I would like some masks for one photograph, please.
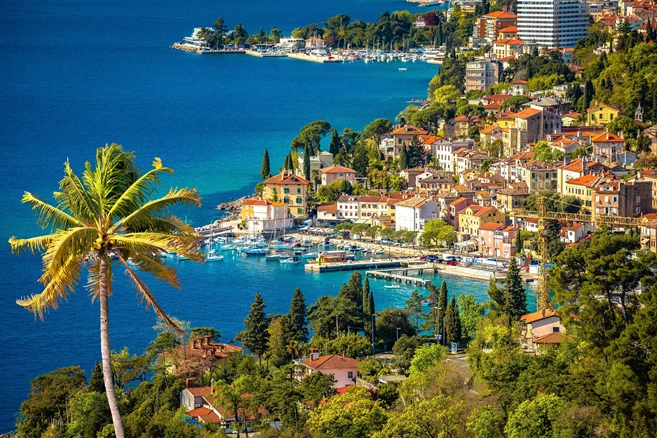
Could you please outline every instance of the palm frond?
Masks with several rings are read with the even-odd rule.
[[[155,314],[164,321],[166,325],[176,332],[179,336],[183,336],[184,332],[163,310],[158,304],[150,290],[129,265],[120,255],[117,255],[119,260],[126,268],[126,273],[135,286],[141,303],[145,303],[147,309],[152,308]]]
[[[52,275],[52,272],[56,271],[61,268],[69,257],[82,256],[86,256],[94,250],[99,237],[97,229],[92,227],[75,227],[69,229],[60,231],[54,234],[51,242],[43,256],[44,274]]]
[[[13,236],[9,240],[13,254],[20,255],[21,251],[25,250],[29,251],[33,253],[46,249],[55,238],[51,233],[50,235],[39,236],[25,239],[19,239]]]
[[[170,189],[168,193],[159,199],[149,201],[127,216],[116,222],[110,232],[114,232],[121,227],[130,228],[147,226],[150,220],[155,217],[162,217],[166,216],[170,207],[177,205],[191,205],[200,206],[200,197],[197,191],[194,189],[181,188],[183,189]]]
[[[21,202],[31,204],[33,210],[37,211],[38,215],[37,223],[44,229],[49,227],[54,230],[65,229],[74,226],[85,226],[82,222],[57,207],[51,205],[41,200],[29,192],[24,192]]]
[[[160,260],[159,255],[150,256],[150,254],[138,253],[131,253],[126,251],[126,255],[128,255],[129,259],[138,270],[149,273],[158,279],[165,282],[175,289],[181,290],[181,284],[174,267]],[[122,258],[126,259],[125,255],[121,254]]]
[[[153,194],[153,188],[159,181],[158,174],[164,172],[169,173],[173,173],[172,169],[162,166],[162,160],[156,157],[152,163],[153,169],[143,175],[131,184],[129,188],[124,192],[114,204],[110,211],[110,215],[115,216],[124,217],[136,210]]]
[[[154,257],[161,252],[173,252],[187,257],[198,262],[204,262],[204,257],[200,250],[200,236],[195,234],[185,235],[180,235],[164,233],[148,232],[143,232],[139,233],[118,234],[113,236],[114,248],[121,250],[125,250],[132,254],[149,254]]]
[[[187,224],[174,216],[160,218],[160,217],[151,218],[148,223],[141,226],[131,227],[131,232],[145,232],[168,233],[174,233],[177,235],[192,235],[196,236],[196,231],[191,225]]]
[[[73,171],[68,160],[65,163],[65,167],[64,171],[65,175],[59,184],[61,192],[56,192],[54,195],[58,202],[59,207],[67,210],[77,217],[89,223],[92,218],[96,218],[99,213],[95,210],[93,202],[79,178]]]
[[[44,283],[45,287],[41,293],[17,300],[16,303],[25,308],[38,317],[43,320],[44,313],[48,310],[57,308],[60,300],[66,300],[69,294],[74,292],[74,286],[76,285],[80,275],[80,268],[84,258],[79,255],[70,255],[58,270],[45,272],[40,280]]]

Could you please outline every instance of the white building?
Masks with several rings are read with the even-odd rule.
[[[321,171],[321,169],[326,168],[332,166],[333,162],[333,154],[327,151],[321,151],[318,155],[310,157],[310,167],[311,175],[313,170]],[[295,173],[299,176],[305,178],[303,167],[303,154],[300,154],[298,158],[298,164],[296,168]]]
[[[400,201],[395,205],[396,211],[396,230],[411,231],[422,231],[426,222],[438,217],[438,207],[436,202],[429,198],[413,197]]]
[[[248,199],[243,202],[241,209],[241,220],[246,223],[247,231],[255,233],[268,232],[289,229],[293,227],[293,218],[289,215],[287,205],[280,202],[274,202],[266,200]]]
[[[454,172],[453,165],[454,161],[453,152],[462,148],[473,149],[475,146],[475,140],[469,139],[462,141],[457,141],[442,139],[431,144],[431,154],[439,163],[440,168],[448,172]]]
[[[577,0],[518,0],[517,7],[517,13],[518,17],[517,24],[520,39],[528,43],[535,43],[540,47],[557,48],[574,47],[576,42],[580,39],[587,37],[589,24],[587,4],[583,1]]]
[[[350,220],[354,222],[360,218],[359,211],[359,205],[357,196],[341,195],[337,202],[337,215],[342,218]]]

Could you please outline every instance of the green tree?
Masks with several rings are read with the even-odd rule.
[[[51,422],[67,423],[67,412],[69,400],[78,392],[84,388],[85,380],[84,373],[77,365],[65,368],[61,368],[44,375],[39,376],[30,382],[31,388],[28,398],[21,405],[21,415],[17,423],[17,430],[20,437],[40,437],[46,430]]]
[[[462,337],[462,333],[461,324],[458,306],[456,300],[454,296],[452,296],[446,314],[445,322],[445,326],[446,338],[447,342],[456,343],[460,341]]]
[[[486,307],[484,305],[477,303],[476,299],[474,295],[460,295],[457,299],[459,310],[460,308],[460,317],[462,333],[464,337],[472,337],[476,332],[478,323],[485,314]]]
[[[306,144],[304,148],[303,163],[303,169],[304,177],[306,180],[310,180],[311,176],[310,171],[310,145]]]
[[[89,382],[88,389],[93,392],[104,393],[105,391],[102,366],[100,362],[96,361],[90,377]]]
[[[290,344],[290,331],[291,325],[289,321],[290,319],[290,315],[276,315],[271,317],[271,320],[268,327],[268,338],[267,359],[272,362],[275,366],[279,366],[284,365],[288,357],[288,347]]]
[[[196,327],[191,329],[189,336],[190,339],[200,339],[205,337],[209,337],[210,341],[215,342],[219,342],[222,336],[220,331],[212,327]]]
[[[399,167],[402,171],[403,170],[408,168],[408,157],[407,148],[405,145],[401,148],[399,156]]]
[[[476,438],[496,438],[504,436],[503,433],[505,422],[503,413],[499,411],[493,405],[484,405],[474,410],[469,416],[467,424],[467,430]]]
[[[445,281],[443,280],[440,290],[437,303],[436,305],[438,309],[437,327],[437,334],[442,335],[442,341],[445,346],[446,338],[443,334],[446,332],[446,326],[445,321],[447,316],[448,310],[448,291],[447,286]]]
[[[294,291],[289,310],[289,319],[291,327],[290,330],[290,340],[302,343],[308,342],[308,328],[307,309],[304,296],[300,288],[296,288]]]
[[[456,231],[453,226],[440,219],[432,219],[426,223],[420,238],[421,243],[426,246],[435,246],[441,244],[448,246],[452,245],[456,240]]]
[[[271,177],[270,162],[269,154],[268,153],[267,149],[265,149],[263,154],[260,175],[263,180],[265,180]]]
[[[315,406],[319,406],[319,401],[334,394],[335,390],[333,386],[336,382],[333,374],[325,374],[318,372],[306,376],[302,381],[300,389],[305,400],[312,401]]]
[[[503,312],[509,317],[509,324],[514,321],[517,321],[523,315],[527,313],[527,304],[525,291],[515,257],[511,257],[505,281]]]
[[[392,123],[389,119],[380,118],[376,119],[364,128],[364,133],[365,137],[374,139],[377,145],[379,144],[383,135],[391,132],[393,127]]]
[[[104,427],[112,422],[111,414],[105,392],[100,393],[89,391],[79,391],[71,398],[68,409],[69,409],[70,422],[67,429],[70,436],[89,438],[96,438],[98,434]]]
[[[316,120],[303,127],[298,135],[291,141],[291,149],[297,152],[304,148],[305,150],[307,144],[311,155],[315,155],[320,151],[321,139],[331,130],[331,126],[328,122],[321,120]]]
[[[420,294],[418,290],[414,290],[410,298],[406,302],[407,305],[406,308],[411,318],[415,320],[416,331],[420,331],[420,321],[424,315],[423,302],[425,297]]]
[[[138,294],[160,318],[175,329],[180,330],[164,312],[145,283],[126,260],[130,259],[141,271],[149,273],[175,287],[181,288],[174,269],[159,259],[159,253],[172,252],[186,256],[196,261],[202,261],[203,257],[198,245],[199,237],[192,228],[176,218],[168,215],[168,207],[176,205],[200,205],[200,198],[194,189],[172,189],[158,199],[149,199],[162,173],[171,173],[173,169],[165,168],[157,157],[153,162],[153,169],[140,176],[134,164],[134,154],[124,151],[119,145],[113,144],[97,149],[95,168],[88,162],[81,180],[73,171],[69,163],[65,164],[64,177],[60,182],[60,190],[54,194],[57,205],[50,205],[26,191],[21,202],[30,204],[39,214],[38,224],[51,230],[51,234],[27,239],[10,238],[9,242],[14,253],[44,251],[42,283],[44,291],[16,302],[41,318],[49,308],[54,308],[72,292],[83,268],[87,266],[89,289],[93,298],[99,301],[100,309],[101,352],[106,390],[117,438],[125,437],[112,377],[109,330],[108,296],[112,293],[113,263],[111,256],[116,256],[118,266],[124,266],[127,275],[136,286]]]
[[[461,94],[457,87],[453,85],[444,85],[436,90],[433,96],[436,102],[442,105],[451,104],[455,104],[457,100],[461,97]]]
[[[559,417],[566,407],[566,403],[558,396],[551,394],[542,394],[537,396],[532,400],[527,400],[520,404],[513,414],[510,416],[504,431],[508,434],[509,438],[553,438],[553,424]]]
[[[266,305],[261,295],[257,291],[249,313],[244,321],[245,330],[240,335],[240,339],[244,347],[257,355],[260,363],[263,355],[267,352],[269,333],[268,331],[269,319],[265,311]]]
[[[373,294],[370,288],[369,280],[366,276],[364,283],[362,297],[364,332],[369,339],[373,339],[372,332],[373,328],[372,321],[373,316],[371,316],[375,314],[375,307]]]
[[[357,327],[361,325],[361,321],[358,315],[358,311],[353,301],[344,297],[349,291],[345,291],[342,296],[334,297],[325,296],[321,297],[313,304],[308,308],[309,314],[309,328],[313,331],[315,335],[325,338],[337,337],[339,333],[335,329],[344,332],[348,330],[348,327]],[[345,285],[343,285],[344,290],[349,288]]]
[[[523,252],[523,241],[521,235],[522,234],[518,231],[514,239],[514,245],[516,249],[516,253],[518,254],[522,254]]]
[[[307,423],[312,437],[340,438],[345,437],[364,438],[381,429],[386,422],[387,418],[386,412],[378,401],[372,400],[372,395],[364,388],[352,387],[345,394],[333,397],[329,399],[310,413]]]
[[[373,435],[373,438],[395,438],[418,437],[453,437],[462,436],[460,432],[460,419],[465,409],[464,403],[455,401],[444,395],[439,395],[431,399],[413,403],[399,413],[391,415],[381,431]]]
[[[395,357],[393,364],[400,374],[405,374],[409,369],[416,350],[421,346],[424,345],[424,340],[418,336],[412,336],[402,335],[394,344],[392,350]]]
[[[444,360],[447,355],[446,347],[436,344],[426,344],[416,349],[411,362],[409,370],[410,374],[422,373],[435,366]]]
[[[329,146],[329,152],[334,156],[340,153],[340,150],[342,146],[342,143],[339,135],[336,129],[332,130],[331,138]]]
[[[392,346],[397,341],[398,337],[403,335],[414,336],[416,332],[415,328],[409,320],[408,314],[404,309],[392,308],[388,308],[379,313],[379,315],[376,321],[376,332],[379,338],[383,340],[387,346]]]

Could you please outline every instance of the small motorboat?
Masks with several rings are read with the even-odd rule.
[[[265,260],[268,261],[280,261],[289,258],[289,255],[284,253],[274,253],[276,252],[266,255]]]
[[[297,264],[301,262],[301,258],[298,256],[293,256],[279,262],[282,264]]]
[[[315,252],[311,252],[301,255],[302,260],[303,259],[317,259],[318,255],[319,254]]]
[[[221,246],[221,251],[232,251],[236,249],[236,247],[234,245],[230,244],[226,245]]]
[[[401,286],[394,284],[392,285],[384,285],[384,288],[389,289],[400,289],[401,287]]]
[[[211,250],[207,255],[205,261],[208,262],[222,261],[224,260],[224,256],[220,255],[218,251],[216,250]]]
[[[267,251],[265,249],[257,248],[249,248],[251,249],[247,249],[244,253],[248,256],[257,256],[266,255]]]

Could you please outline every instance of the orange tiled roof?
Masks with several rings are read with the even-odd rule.
[[[483,15],[483,18],[498,19],[505,19],[503,18],[509,19],[518,18],[518,16],[514,14],[507,12],[501,11],[498,11]]]
[[[321,356],[314,360],[311,357],[301,361],[302,364],[314,370],[348,369],[357,368],[359,363],[357,360],[337,354],[330,354],[332,355]]]
[[[309,181],[305,179],[291,173],[283,172],[283,173],[273,176],[268,179],[264,182],[265,184],[284,185],[308,185]]]
[[[417,127],[413,125],[406,125],[395,129],[392,133],[392,135],[425,135],[428,133],[427,131]]]
[[[526,119],[541,113],[541,110],[536,109],[532,108],[528,108],[523,110],[516,114],[516,118]]]
[[[609,142],[610,143],[623,142],[626,140],[625,139],[615,134],[609,132],[605,132],[601,134],[600,134],[593,138],[592,139],[591,141],[597,143],[605,143]]]
[[[488,231],[495,231],[501,228],[505,228],[505,225],[501,223],[490,222],[485,224],[484,224],[479,227],[479,230]]]
[[[329,167],[321,169],[321,172],[325,174],[346,173],[356,173],[356,171],[350,168],[348,168],[343,166],[335,165],[334,165]]]
[[[528,324],[544,319],[554,316],[558,316],[553,309],[545,309],[543,310],[523,315],[520,319],[527,324]]]
[[[558,332],[554,332],[543,336],[535,338],[531,341],[535,344],[561,344],[565,339],[569,342],[573,342],[574,340],[573,338],[562,333]]]

